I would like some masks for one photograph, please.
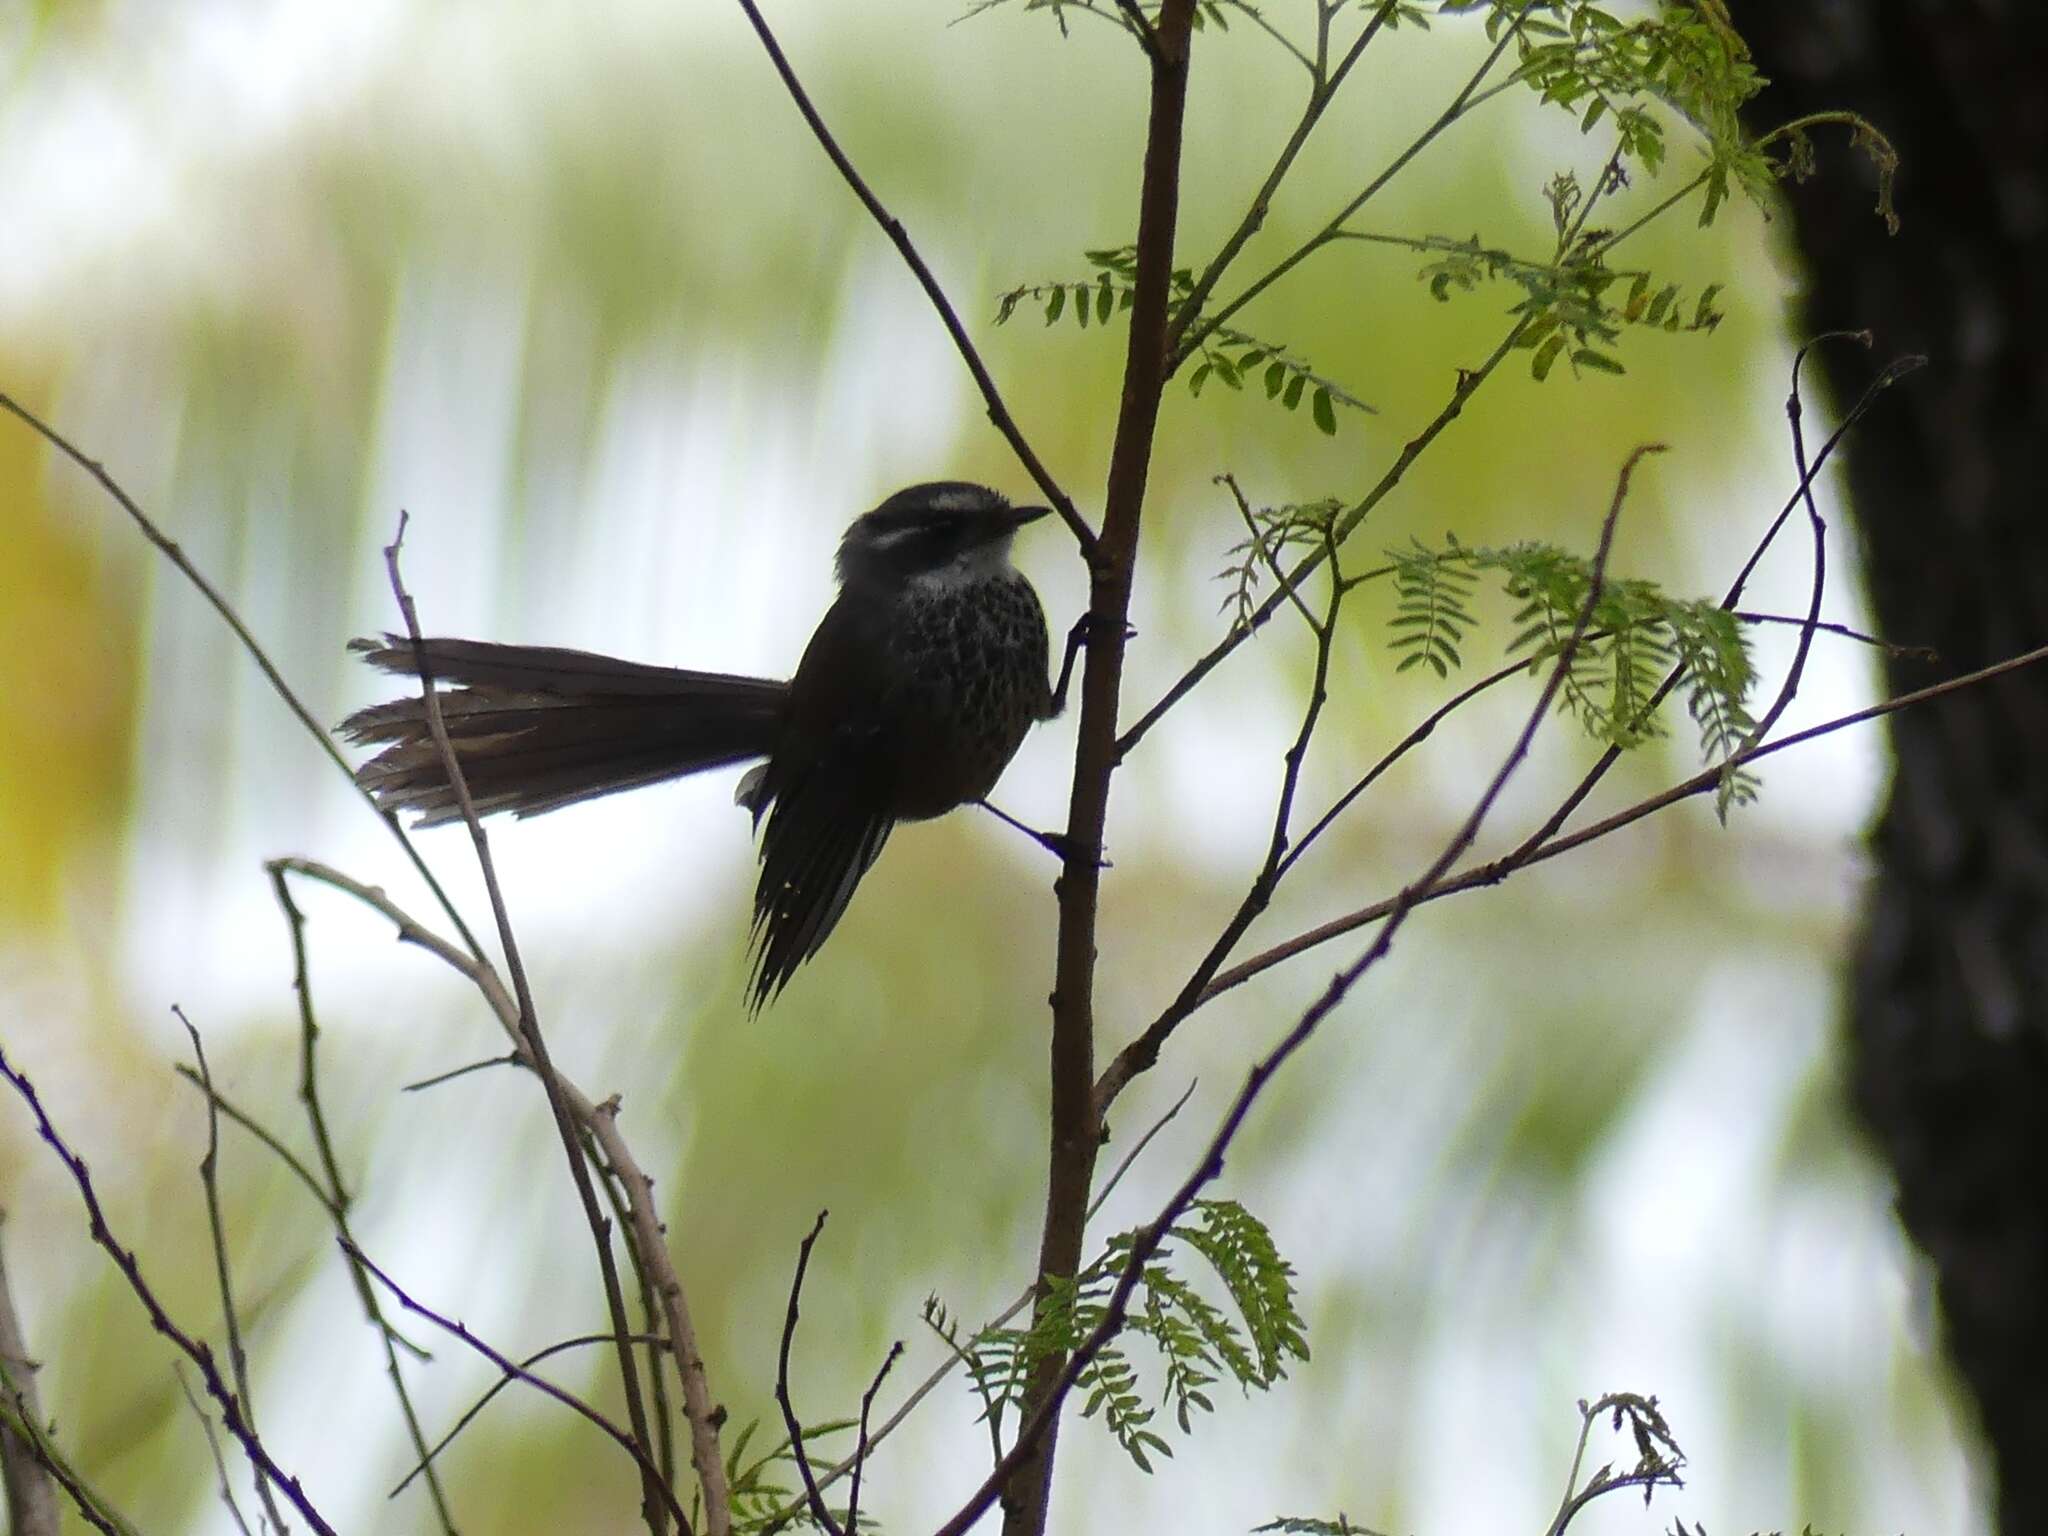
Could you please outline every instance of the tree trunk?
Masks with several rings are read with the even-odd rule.
[[[2048,641],[2048,94],[2044,27],[2034,0],[1745,0],[1730,7],[1772,85],[1757,102],[1759,128],[1819,108],[1850,107],[1889,134],[1904,158],[1897,198],[1905,228],[1889,241],[1872,213],[1875,180],[1841,136],[1822,129],[1822,176],[1787,191],[1812,279],[1797,322],[1803,332],[1868,326],[1877,333],[1876,364],[1908,350],[1931,358],[1847,445],[1848,479],[1880,630],[1890,640],[1935,646],[1940,661],[1890,663],[1894,692],[1986,664]],[[2034,669],[1891,719],[1896,778],[1873,840],[1877,869],[1855,963],[1849,1044],[1855,1102],[1897,1177],[1901,1219],[1935,1264],[1949,1350],[1978,1405],[1998,1476],[1998,1520],[2008,1536],[2048,1531],[2048,671]],[[1853,398],[1873,362],[1839,345],[1818,357],[1837,402]]]

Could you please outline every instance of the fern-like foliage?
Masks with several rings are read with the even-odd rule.
[[[1381,1533],[1349,1521],[1341,1512],[1333,1520],[1310,1517],[1284,1517],[1253,1528],[1254,1536],[1260,1533],[1281,1533],[1285,1536],[1381,1536]]]
[[[1477,621],[1466,605],[1479,581],[1467,560],[1447,557],[1415,541],[1411,549],[1389,551],[1397,596],[1392,647],[1400,659],[1397,672],[1426,664],[1442,679],[1463,663],[1459,645]],[[1454,536],[1450,536],[1450,551],[1462,551]]]
[[[791,1528],[823,1529],[806,1507],[786,1519],[779,1518],[784,1510],[801,1502],[796,1463],[790,1441],[784,1435],[766,1452],[749,1455],[761,1423],[751,1420],[734,1436],[725,1455],[726,1477],[731,1497],[732,1527],[737,1536]],[[816,1464],[816,1453],[810,1449],[818,1443],[857,1428],[856,1420],[841,1418],[805,1429],[805,1444]],[[831,1511],[843,1526],[844,1508]],[[863,1528],[875,1528],[871,1519],[863,1515]]]
[[[1756,678],[1745,631],[1737,617],[1709,600],[1674,600],[1649,580],[1608,578],[1561,684],[1561,704],[1601,743],[1628,749],[1665,734],[1666,726],[1649,704],[1664,676],[1675,668],[1707,762],[1725,766],[1719,811],[1753,800],[1757,782],[1731,761],[1756,725],[1746,703]],[[1432,549],[1417,542],[1388,554],[1397,598],[1389,647],[1401,658],[1396,670],[1427,664],[1442,677],[1463,663],[1459,645],[1476,621],[1466,604],[1485,573],[1493,573],[1514,607],[1506,653],[1527,656],[1534,672],[1560,656],[1585,604],[1592,576],[1590,561],[1556,545],[1531,540],[1498,549],[1468,546],[1448,534],[1443,549]]]
[[[1314,425],[1327,436],[1338,431],[1338,406],[1370,414],[1374,408],[1281,343],[1266,340],[1227,325],[1207,331],[1197,351],[1197,360],[1186,376],[1191,397],[1199,397],[1212,379],[1241,392],[1249,379],[1258,379],[1267,399],[1291,413],[1307,401]],[[1086,260],[1097,270],[1092,278],[1034,283],[1013,288],[999,297],[996,324],[1006,324],[1026,302],[1041,306],[1045,325],[1051,326],[1070,316],[1080,328],[1103,324],[1135,303],[1135,247],[1126,246],[1086,251]],[[1193,269],[1180,267],[1171,274],[1170,302],[1177,306],[1193,291]]]
[[[1347,505],[1335,497],[1304,503],[1293,503],[1247,511],[1248,533],[1226,551],[1227,563],[1216,576],[1230,588],[1218,606],[1232,614],[1232,633],[1249,628],[1258,605],[1258,589],[1275,567],[1285,567],[1292,552],[1313,548],[1327,549],[1333,540],[1335,524]]]
[[[1174,1450],[1157,1425],[1158,1407],[1169,1405],[1181,1434],[1191,1433],[1194,1413],[1214,1411],[1209,1389],[1227,1379],[1246,1392],[1267,1389],[1285,1377],[1288,1361],[1308,1359],[1305,1325],[1296,1303],[1293,1268],[1279,1253],[1268,1228],[1236,1201],[1197,1200],[1144,1271],[1132,1301],[1124,1333],[1098,1353],[1077,1382],[1084,1417],[1099,1419],[1141,1470],[1151,1471],[1154,1456],[1171,1456]],[[1055,1281],[1030,1327],[987,1329],[963,1347],[975,1382],[985,1384],[984,1413],[992,1419],[1021,1401],[1026,1384],[1039,1363],[1072,1350],[1102,1321],[1112,1292],[1131,1257],[1134,1232],[1112,1238],[1102,1255],[1071,1280]],[[1230,1307],[1218,1306],[1170,1266],[1176,1243],[1200,1255],[1223,1289]],[[1161,1361],[1161,1385],[1156,1398],[1146,1391],[1132,1344],[1143,1341]]]

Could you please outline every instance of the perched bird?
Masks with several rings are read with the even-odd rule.
[[[758,1011],[822,945],[898,821],[926,819],[986,797],[1033,723],[1057,713],[1044,615],[1031,583],[1009,561],[1013,533],[1050,509],[1014,506],[991,488],[945,480],[905,488],[852,522],[835,560],[840,589],[788,682],[635,663],[579,651],[435,638],[420,642],[452,744],[477,811],[535,815],[593,797],[752,760],[734,798],[754,814],[762,867],[754,903],[751,1007]],[[420,826],[461,818],[419,695],[359,710],[340,727],[351,740],[381,747],[356,775],[382,806],[418,812]],[[406,636],[351,642],[374,667],[416,678],[421,660]]]

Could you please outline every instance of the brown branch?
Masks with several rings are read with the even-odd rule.
[[[653,1195],[653,1183],[617,1129],[617,1102],[594,1103],[566,1075],[555,1074],[572,1119],[590,1132],[619,1180],[631,1217],[630,1235],[650,1276],[682,1381],[685,1417],[691,1429],[693,1463],[703,1481],[707,1464],[716,1477],[704,1497],[707,1536],[724,1536],[729,1529],[729,1501],[717,1436],[724,1414],[712,1401],[685,1292],[668,1253]],[[477,989],[512,1044],[522,1066],[534,1066],[519,1029],[520,1009],[493,967],[423,925],[379,888],[369,886],[317,861],[287,857],[268,866],[329,886],[378,912],[395,926],[400,941],[415,945],[443,962]],[[728,1523],[722,1530],[710,1525],[715,1515]]]
[[[222,1408],[224,1422],[252,1462],[262,1471],[315,1531],[333,1536],[333,1528],[322,1518],[298,1482],[275,1461],[247,1421],[240,1402],[221,1375],[210,1347],[180,1329],[143,1276],[135,1253],[121,1246],[105,1218],[86,1163],[65,1141],[45,1109],[31,1081],[8,1061],[4,1049],[0,1049],[0,1073],[27,1105],[36,1121],[39,1136],[53,1150],[79,1190],[92,1240],[107,1253],[150,1318],[153,1328],[196,1365],[210,1397]]]
[[[797,109],[840,176],[900,254],[929,300],[981,393],[991,423],[1006,440],[1022,466],[1076,538],[1084,556],[1093,564],[1098,536],[1035,453],[1013,417],[952,304],[899,219],[888,211],[843,151],[815,107],[754,0],[738,0]]]
[[[775,1393],[787,1432],[792,1453],[806,1491],[809,1511],[815,1524],[829,1536],[847,1536],[828,1510],[805,1447],[802,1427],[793,1405],[789,1385],[790,1358],[799,1317],[800,1295],[811,1254],[829,1213],[822,1209],[802,1242],[792,1279],[779,1349]],[[857,1459],[854,1487],[857,1495],[859,1464]]]
[[[7,1415],[0,1419],[0,1488],[8,1518],[8,1530],[16,1536],[60,1536],[60,1514],[55,1473],[39,1449],[41,1410],[34,1375],[40,1366],[30,1357],[13,1298],[3,1254],[0,1254],[0,1407]],[[5,1212],[0,1210],[0,1229],[4,1229]],[[25,1427],[21,1432],[11,1426],[16,1420]]]
[[[1094,1112],[1094,984],[1102,847],[1111,779],[1117,762],[1116,725],[1140,526],[1161,396],[1167,375],[1167,333],[1194,0],[1164,0],[1156,27],[1125,371],[1109,469],[1101,537],[1091,567],[1090,630],[1065,841],[1066,860],[1055,887],[1059,913],[1052,1006],[1050,1125],[1046,1203],[1036,1268],[1040,1309],[1048,1303],[1048,1281],[1078,1272],[1101,1127]],[[1011,1462],[1004,1492],[1004,1536],[1043,1536],[1058,1430],[1050,1419],[1044,1434]],[[1028,1415],[1056,1405],[1060,1360],[1054,1356],[1041,1363],[1024,1391],[1020,1410]]]
[[[444,1330],[493,1363],[507,1377],[521,1381],[573,1410],[599,1429],[634,1458],[646,1480],[682,1531],[690,1528],[687,1516],[674,1494],[663,1481],[639,1441],[584,1400],[527,1370],[479,1337],[458,1320],[445,1316],[415,1299],[349,1240],[337,1238],[337,1243],[393,1294],[402,1307]]]
[[[1035,1444],[1051,1432],[1061,1403],[1100,1352],[1121,1332],[1133,1294],[1148,1263],[1200,1190],[1221,1173],[1225,1156],[1266,1086],[1358,982],[1387,954],[1405,919],[1471,844],[1512,774],[1523,761],[1569,669],[1603,590],[1606,565],[1634,467],[1648,453],[1662,451],[1662,444],[1634,449],[1622,468],[1590,574],[1588,589],[1573,628],[1557,654],[1544,689],[1505,759],[1455,835],[1419,880],[1403,890],[1389,919],[1366,952],[1340,972],[1277,1045],[1255,1063],[1200,1160],[1155,1219],[1132,1235],[1130,1254],[1098,1324],[1064,1362],[1055,1386],[1020,1428],[1011,1451],[955,1515],[939,1528],[937,1536],[963,1536],[988,1508],[1016,1466],[1027,1463]]]

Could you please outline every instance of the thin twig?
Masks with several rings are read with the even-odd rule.
[[[217,1181],[218,1121],[210,1073],[199,1032],[179,1005],[173,1005],[172,1011],[186,1031],[193,1047],[200,1082],[207,1099],[207,1148],[198,1166],[205,1202],[232,1376],[252,1433],[256,1432],[256,1417],[238,1311],[234,1297],[229,1257]],[[260,1470],[251,1468],[258,1500],[272,1525],[282,1532],[288,1530],[274,1495]]]
[[[1495,884],[1526,867],[1543,862],[1595,841],[1684,800],[1717,791],[1726,771],[1839,731],[1976,686],[2048,660],[2047,645],[1940,683],[1889,699],[1757,746],[1745,755],[1696,774],[1660,792],[1574,832],[1473,867],[1443,880],[1424,899],[1430,901]],[[1252,956],[1216,976],[1201,1000],[1205,1003],[1289,959],[1391,914],[1398,899],[1386,899],[1338,917]]]
[[[706,1464],[715,1469],[717,1495],[705,1494],[706,1536],[723,1536],[708,1525],[715,1514],[731,1519],[717,1432],[724,1416],[711,1399],[685,1292],[672,1264],[653,1197],[653,1183],[617,1129],[616,1102],[595,1103],[564,1075],[555,1074],[572,1117],[594,1137],[627,1196],[633,1240],[650,1275],[683,1385],[685,1417],[691,1427],[693,1464],[703,1479]],[[378,912],[394,925],[401,942],[413,944],[444,963],[475,987],[521,1058],[521,1064],[532,1068],[519,1030],[520,1010],[493,967],[431,930],[382,891],[317,861],[290,857],[273,861],[272,866],[327,886]]]
[[[830,1514],[805,1448],[802,1428],[792,1402],[789,1384],[790,1359],[799,1315],[800,1294],[812,1251],[829,1213],[822,1209],[801,1244],[793,1276],[779,1350],[775,1394],[784,1420],[792,1454],[803,1482],[812,1518],[828,1536],[846,1536]],[[858,1447],[855,1464],[856,1490],[859,1461]]]
[[[9,1439],[28,1448],[29,1466],[52,1481],[70,1499],[86,1521],[107,1536],[138,1536],[133,1526],[117,1513],[69,1462],[50,1434],[36,1418],[22,1413],[6,1380],[6,1372],[0,1369],[0,1443]],[[62,1526],[54,1517],[45,1523],[21,1526],[21,1536],[57,1536]],[[10,1492],[19,1485],[11,1463],[0,1464],[0,1480]]]
[[[738,0],[790,97],[836,170],[909,267],[952,340],[981,393],[991,423],[1007,441],[1024,469],[1066,524],[1088,561],[1094,561],[1097,535],[1031,447],[1008,408],[952,304],[901,222],[887,210],[838,144],[807,93],[754,0]]]
[[[871,1437],[870,1449],[890,1436],[910,1415],[968,1356],[955,1343],[940,1336],[952,1352],[919,1383]],[[1198,1083],[1192,1079],[1188,1087],[1147,1130],[1094,1197],[1086,1215],[1091,1222],[1143,1151],[1175,1119],[1191,1097]],[[977,1336],[1007,1325],[1032,1302],[1035,1288],[1027,1287],[1003,1310],[979,1330]],[[770,1516],[763,1530],[771,1532],[780,1528],[807,1507],[807,1496],[800,1495]],[[851,1454],[823,1473],[818,1480],[822,1491],[850,1474],[855,1461]],[[997,1445],[995,1459],[1000,1459],[1001,1447]]]
[[[501,1375],[457,1420],[453,1426],[423,1454],[423,1459],[389,1490],[386,1498],[395,1498],[418,1477],[427,1472],[432,1463],[464,1431],[498,1394],[519,1378],[513,1375]],[[552,1356],[572,1349],[613,1343],[613,1336],[607,1333],[585,1335],[557,1342],[521,1359],[518,1364],[522,1370],[529,1370]],[[667,1340],[659,1334],[637,1335],[635,1340],[656,1347],[665,1347]]]
[[[573,1118],[541,1032],[532,994],[485,832],[448,732],[415,604],[403,581],[399,562],[409,516],[402,510],[394,540],[384,551],[391,588],[401,612],[417,666],[425,715],[443,770],[462,813],[486,889],[518,1009],[518,1031],[544,1089],[596,1253],[606,1303],[615,1338],[624,1397],[643,1476],[642,1514],[653,1536],[664,1536],[661,1496],[666,1491],[653,1458],[655,1447],[646,1417],[622,1287],[611,1248],[610,1225],[601,1210]],[[700,1468],[710,1503],[714,1476]],[[711,1536],[724,1536],[714,1519]]]
[[[275,900],[287,922],[293,961],[293,984],[300,1020],[299,1098],[305,1112],[324,1181],[324,1200],[336,1235],[354,1246],[349,1218],[352,1202],[333,1143],[319,1091],[318,1060],[319,1027],[312,994],[305,918],[293,899],[282,869],[272,864],[266,871]],[[426,1454],[426,1436],[396,1351],[402,1346],[424,1361],[426,1353],[392,1327],[365,1270],[350,1261],[351,1280],[368,1321],[377,1332],[385,1358],[385,1367],[416,1455]],[[455,1536],[455,1524],[446,1493],[436,1472],[428,1477],[428,1492],[443,1536]]]
[[[222,1449],[211,1418],[193,1391],[180,1362],[173,1361],[173,1370],[181,1392],[200,1425],[219,1479],[218,1488],[220,1499],[243,1536],[251,1536],[250,1529],[234,1496]]]
[[[846,1536],[856,1536],[858,1525],[858,1511],[862,1473],[871,1447],[868,1427],[873,1401],[889,1372],[903,1353],[904,1345],[899,1339],[893,1343],[870,1385],[862,1396],[857,1439],[847,1509]]]
[[[338,1237],[336,1242],[393,1294],[402,1307],[452,1335],[488,1360],[506,1376],[521,1381],[578,1413],[633,1457],[649,1485],[682,1530],[689,1530],[689,1521],[673,1491],[662,1480],[636,1438],[626,1432],[586,1401],[527,1370],[479,1337],[458,1320],[447,1317],[415,1299],[352,1242]]]
[[[197,1366],[208,1393],[222,1409],[224,1421],[245,1452],[316,1531],[333,1536],[333,1529],[318,1513],[296,1478],[286,1473],[272,1457],[244,1416],[239,1400],[222,1377],[209,1346],[187,1334],[173,1320],[143,1276],[135,1253],[122,1247],[106,1220],[85,1161],[67,1144],[46,1111],[31,1081],[8,1061],[4,1049],[0,1047],[0,1073],[29,1107],[42,1140],[52,1149],[78,1188],[92,1239],[109,1256],[148,1315],[154,1328]]]

